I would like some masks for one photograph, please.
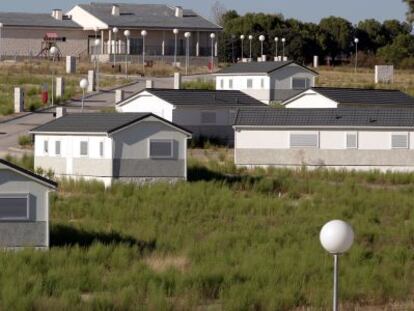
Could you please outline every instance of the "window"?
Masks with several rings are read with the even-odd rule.
[[[395,149],[407,149],[408,147],[408,134],[392,134],[392,140],[391,138],[392,144],[392,148]]]
[[[80,155],[83,156],[87,156],[88,154],[88,142],[84,141],[81,141],[80,144]]]
[[[295,89],[305,89],[309,87],[310,83],[309,84],[309,79],[305,78],[292,78],[292,88]]]
[[[99,153],[100,157],[104,157],[104,142],[100,142],[99,145]]]
[[[172,158],[173,156],[173,142],[170,140],[150,140],[150,147],[149,154],[150,158]]]
[[[55,154],[57,155],[61,155],[61,143],[60,141],[56,141],[55,144]]]
[[[290,147],[294,148],[298,148],[303,147],[310,148],[314,147],[314,148],[318,147],[318,134],[291,134],[290,137]]]
[[[262,78],[261,81],[261,88],[264,89],[265,87],[265,79]]]
[[[220,85],[221,89],[224,89],[224,79],[221,79],[220,81]]]
[[[247,79],[247,88],[251,89],[252,87],[253,89],[253,79]]]
[[[43,150],[45,154],[48,154],[49,150],[49,147],[48,142],[49,141],[45,140],[43,146]]]
[[[1,195],[0,198],[0,220],[29,220],[29,197],[26,195],[15,195],[5,196]]]
[[[355,133],[347,133],[346,136],[346,148],[349,149],[356,149],[358,148],[357,141],[357,134]]]
[[[229,89],[233,89],[233,79],[229,79]]]
[[[201,112],[201,123],[204,124],[216,124],[216,113],[214,112]]]

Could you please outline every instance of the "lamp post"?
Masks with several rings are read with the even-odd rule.
[[[125,30],[124,33],[125,39],[126,37],[125,52],[125,71],[126,77],[128,80],[128,65],[129,47],[130,43],[129,42],[129,38],[131,34],[129,30]]]
[[[142,60],[143,72],[145,75],[145,57],[146,41],[146,37],[148,34],[146,30],[142,30],[141,33],[141,34],[143,41],[143,49],[142,56],[143,54]]]
[[[99,63],[99,59],[98,55],[95,55],[96,67],[96,83],[97,91],[101,90],[100,89],[100,85],[99,70],[100,72]],[[99,39],[95,39],[94,44],[95,46],[95,50],[96,48],[97,50],[101,43],[101,40]]]
[[[244,57],[244,43],[245,35],[241,35],[240,37],[241,43],[241,61],[243,61]]]
[[[0,61],[2,60],[3,50],[3,27],[4,27],[3,23],[0,23]]]
[[[116,65],[116,61],[117,47],[117,34],[119,30],[117,27],[114,27],[112,31],[113,31],[114,35],[114,50],[113,48],[114,52],[114,67],[113,65],[114,69]]]
[[[283,51],[282,56],[282,61],[286,60],[285,59],[285,47],[286,39],[284,38],[282,38]]]
[[[81,89],[82,89],[82,96],[81,109],[82,113],[84,109],[84,101],[85,95],[85,91],[87,88],[89,84],[88,80],[86,79],[82,79],[79,84]]]
[[[214,72],[214,43],[215,37],[216,37],[214,33],[212,33],[210,34],[211,42],[211,72]]]
[[[261,55],[263,58],[264,52],[264,45],[265,37],[264,35],[260,35],[259,38],[259,39],[261,43]]]
[[[250,51],[249,56],[251,62],[252,56],[252,45],[253,35],[249,35],[248,40],[249,38],[250,44]]]
[[[50,53],[52,57],[52,83],[51,96],[51,100],[52,108],[54,105],[54,78],[55,74],[54,71],[54,67],[55,57],[58,52],[58,49],[54,46],[53,45],[50,49]]]
[[[190,41],[191,34],[190,32],[186,32],[184,35],[184,36],[186,39],[186,75],[188,75],[189,65],[190,58],[189,54],[190,50],[189,43],[190,45],[189,39]]]
[[[355,47],[355,73],[357,72],[358,60],[358,47],[359,39],[357,38],[354,39]]]
[[[320,241],[324,249],[334,256],[334,264],[333,287],[333,311],[338,311],[339,278],[338,274],[339,268],[339,256],[344,253],[348,251],[351,247],[353,243],[354,237],[354,233],[352,227],[347,223],[343,221],[339,220],[333,220],[324,225],[320,233]]]
[[[232,55],[232,63],[236,62],[235,61],[234,46],[234,42],[236,37],[233,33],[231,36]]]
[[[179,30],[177,29],[173,29],[173,33],[175,37],[174,55],[174,66],[176,66],[177,60],[177,50],[178,38]]]
[[[274,40],[275,42],[275,52],[276,60],[278,60],[278,46],[279,38],[277,37],[276,36]]]

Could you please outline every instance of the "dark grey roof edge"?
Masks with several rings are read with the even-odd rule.
[[[37,17],[41,17],[48,18],[52,22],[56,24],[50,25],[39,25],[20,23],[16,23],[14,24],[10,23],[6,20],[0,20],[3,25],[7,27],[31,27],[48,28],[52,28],[75,29],[83,29],[82,26],[77,23],[71,19],[56,20],[48,13],[40,13],[20,12],[16,11],[12,12],[8,11],[0,11],[0,15],[15,15],[15,16],[19,15],[24,18]],[[68,23],[72,23],[72,25],[68,25]]]
[[[31,171],[25,169],[10,162],[3,159],[0,159],[0,163],[13,169],[21,173],[29,176],[43,183],[45,183],[50,186],[50,188],[56,189],[58,187],[58,183],[39,175]]]
[[[295,61],[291,60],[292,61],[286,61],[280,66],[271,70],[266,71],[248,72],[251,73],[264,73],[268,74],[272,73],[292,64],[294,64],[303,68],[311,72],[316,75],[320,74],[316,71],[306,66]],[[243,74],[246,73],[242,71],[236,72],[225,72],[226,69],[239,64],[252,64],[256,63],[261,64],[263,63],[255,62],[251,62],[249,63],[238,63],[225,68],[221,71],[220,71],[215,74],[216,76],[225,75],[239,74]],[[277,64],[278,62],[267,61],[269,62]]]

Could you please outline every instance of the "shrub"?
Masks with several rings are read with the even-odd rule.
[[[33,145],[33,141],[31,136],[29,135],[21,135],[23,136],[19,136],[18,141],[19,145],[23,147],[31,147]]]

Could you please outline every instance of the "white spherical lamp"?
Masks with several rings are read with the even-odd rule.
[[[356,44],[359,43],[359,39],[357,38],[355,38],[354,41]]]
[[[149,34],[148,33],[146,30],[142,30],[141,32],[141,36],[144,37],[145,37]]]
[[[277,37],[275,37],[274,41],[277,42],[279,41],[279,38]]]
[[[347,223],[341,220],[333,220],[324,225],[320,233],[320,241],[325,250],[332,254],[342,254],[348,251],[351,247],[353,243],[354,237],[354,233],[352,227]]]
[[[79,82],[81,83],[79,84],[81,89],[84,90],[88,87],[89,83],[87,79],[83,79]]]
[[[129,30],[125,30],[124,32],[124,36],[128,38],[129,36],[130,38],[131,32]]]
[[[245,38],[245,35],[241,35],[240,38],[242,40],[246,39]]]
[[[58,50],[55,46],[54,46],[50,48],[50,54],[53,55],[57,54]]]
[[[260,41],[263,42],[265,41],[265,36],[264,35],[260,35],[259,38]]]
[[[213,39],[217,36],[213,33],[211,33],[210,36],[211,39]]]
[[[286,40],[285,38],[282,38],[282,41],[283,43],[287,41]]]
[[[174,30],[173,28],[173,33],[174,35],[178,35],[179,34],[179,30],[175,28]]]
[[[119,29],[116,27],[114,27],[112,31],[114,32],[112,33],[118,33]]]
[[[253,39],[253,35],[249,35],[248,39],[249,37],[249,40],[251,40]]]
[[[184,35],[185,38],[190,38],[191,37],[191,33],[190,32],[186,32]]]
[[[99,46],[101,43],[100,39],[96,39],[94,42],[95,47],[96,46]]]

